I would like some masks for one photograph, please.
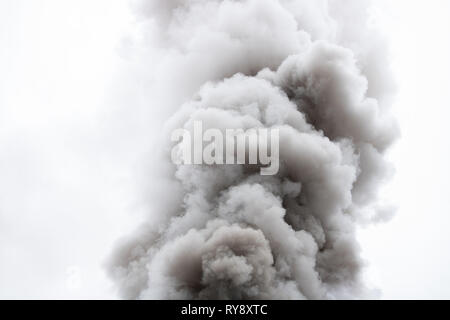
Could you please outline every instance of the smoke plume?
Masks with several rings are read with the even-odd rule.
[[[397,126],[389,113],[393,90],[386,48],[382,38],[370,24],[368,1],[306,0],[148,0],[137,3],[142,26],[159,47],[159,64],[150,73],[157,79],[160,108],[171,115],[164,126],[159,164],[148,178],[153,186],[152,209],[145,222],[136,232],[120,242],[111,260],[109,270],[123,298],[132,299],[325,299],[366,297],[371,294],[364,284],[361,272],[364,265],[355,236],[356,226],[383,218],[387,211],[378,203],[378,188],[392,170],[383,156],[398,134]],[[254,167],[242,165],[176,165],[171,162],[170,132],[178,128],[192,129],[194,121],[202,121],[206,128],[230,129],[277,128],[280,134],[280,170],[276,176],[261,176]]]

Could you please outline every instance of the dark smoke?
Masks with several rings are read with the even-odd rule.
[[[355,236],[356,225],[379,219],[385,213],[377,203],[378,188],[392,170],[382,156],[398,135],[397,125],[388,113],[393,89],[383,40],[368,22],[368,1],[306,0],[212,0],[142,1],[138,7],[144,25],[154,32],[164,57],[157,70],[152,71],[161,83],[169,83],[166,100],[160,98],[162,106],[184,101],[165,124],[161,164],[150,178],[158,191],[152,212],[143,226],[119,245],[111,261],[110,272],[124,299],[322,299],[367,297],[372,293],[364,285],[361,272],[364,265]],[[190,129],[196,120],[203,121],[204,126],[224,130],[228,128],[278,128],[280,132],[280,172],[275,176],[264,176],[242,165],[215,166],[197,165],[171,165],[170,132],[178,127]]]

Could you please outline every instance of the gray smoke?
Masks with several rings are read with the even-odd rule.
[[[152,211],[141,228],[120,243],[112,258],[109,270],[124,299],[322,299],[366,297],[372,293],[365,287],[361,274],[364,264],[354,235],[357,225],[381,219],[387,212],[377,201],[379,185],[390,175],[391,169],[382,156],[398,135],[397,125],[388,112],[393,90],[386,50],[382,37],[368,23],[369,1],[305,0],[171,0],[151,1],[141,1],[138,6],[143,26],[155,33],[163,57],[157,69],[151,71],[160,83],[171,84],[159,91],[162,108],[173,114],[164,126],[160,164],[149,178],[153,186]],[[170,158],[171,149],[170,134],[176,128],[192,128],[193,122],[202,120],[205,127],[224,129],[275,128],[280,129],[280,172],[275,176],[261,176],[258,170],[242,165],[172,165]]]

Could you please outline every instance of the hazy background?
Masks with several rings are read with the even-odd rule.
[[[114,298],[114,292],[102,268],[102,263],[110,251],[114,240],[134,225],[144,207],[136,202],[134,168],[139,165],[140,156],[151,144],[146,135],[160,126],[148,113],[145,79],[131,76],[125,70],[136,68],[126,61],[126,35],[134,30],[134,21],[126,0],[0,0],[0,298]],[[381,8],[373,11],[373,23],[378,24],[391,39],[393,62],[399,88],[395,111],[402,130],[402,138],[389,155],[398,170],[395,178],[386,190],[387,195],[400,208],[391,222],[362,230],[360,236],[365,258],[371,263],[367,273],[368,281],[381,289],[383,298],[450,298],[450,197],[446,194],[450,187],[450,145],[446,139],[450,136],[448,123],[450,99],[450,4],[447,0],[374,1]]]

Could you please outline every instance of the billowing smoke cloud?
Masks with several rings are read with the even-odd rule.
[[[163,58],[154,74],[161,83],[170,83],[169,90],[160,90],[166,110],[181,102],[165,125],[160,165],[150,178],[155,188],[152,211],[144,225],[120,244],[114,253],[109,270],[123,298],[156,299],[311,299],[364,297],[371,293],[363,284],[361,273],[363,264],[355,237],[355,226],[381,218],[386,212],[377,203],[378,187],[392,171],[382,156],[397,136],[397,126],[389,114],[392,92],[392,83],[382,38],[368,24],[369,3],[365,1],[309,0],[173,0],[149,1],[140,2],[139,9],[146,26],[157,32]],[[205,127],[224,129],[275,128],[280,131],[280,170],[276,176],[261,176],[255,168],[243,165],[173,165],[170,160],[171,148],[170,133],[177,128],[191,129],[195,121],[202,121]]]

